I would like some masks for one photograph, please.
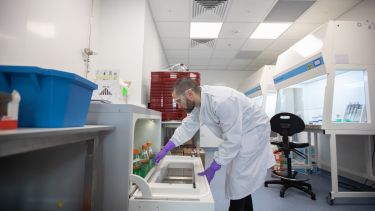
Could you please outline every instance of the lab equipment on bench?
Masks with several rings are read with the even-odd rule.
[[[158,165],[150,164],[151,158],[146,163],[139,154],[143,144],[144,157],[150,157],[150,151],[146,149],[152,147],[152,152],[159,152],[161,149],[161,113],[156,111],[133,105],[125,104],[90,104],[88,124],[106,124],[115,126],[116,129],[103,138],[103,173],[102,177],[103,191],[102,210],[137,210],[150,211],[154,210],[205,211],[214,211],[214,203],[208,182],[205,177],[196,176],[197,173],[204,170],[201,159],[196,157],[172,156],[167,155]]]
[[[271,65],[265,65],[257,71],[248,77],[241,85],[239,89],[242,92],[247,96],[255,101],[258,106],[262,108],[270,118],[274,115],[276,107],[276,101],[277,95],[273,80],[273,74],[275,66]]]
[[[60,127],[78,127],[83,126],[86,120],[89,105],[93,90],[97,89],[97,85],[75,74],[61,71],[30,66],[12,66],[0,65],[0,91],[11,93],[12,90],[17,90],[20,94],[21,98],[19,110],[19,117],[18,121],[19,127],[41,127],[45,128]]]
[[[317,140],[316,136],[317,130],[325,134],[329,134],[332,183],[332,191],[327,199],[331,204],[336,197],[375,197],[375,193],[365,192],[338,192],[337,166],[336,135],[356,135],[367,136],[375,134],[375,78],[375,62],[373,58],[375,54],[375,23],[370,21],[329,21],[302,39],[278,56],[273,78],[275,86],[278,91],[277,112],[288,112],[296,114],[304,120],[307,131],[314,131],[316,149]],[[373,174],[368,172],[372,167],[366,168],[367,175]]]

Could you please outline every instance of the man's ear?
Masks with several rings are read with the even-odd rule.
[[[193,98],[193,93],[194,95],[193,90],[190,89],[186,91],[186,96],[188,96],[190,100]]]

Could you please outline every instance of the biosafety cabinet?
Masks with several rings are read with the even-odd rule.
[[[322,125],[322,129],[329,130],[341,130],[369,131],[375,131],[375,27],[374,22],[336,21],[330,21],[296,43],[278,57],[273,78],[275,86],[278,91],[277,111],[290,111],[302,117],[306,123]]]
[[[90,104],[88,124],[106,124],[115,126],[115,130],[107,136],[103,138],[103,156],[102,178],[97,178],[102,181],[103,190],[102,197],[102,210],[110,210],[114,211],[123,210],[128,210],[132,211],[139,210],[145,211],[160,210],[178,210],[182,211],[199,210],[214,210],[214,202],[206,177],[197,176],[197,173],[204,170],[201,160],[195,157],[173,156],[168,155],[156,166],[152,161],[152,156],[161,150],[161,113],[156,111],[133,105],[123,104]],[[141,152],[147,142],[152,152],[151,158],[148,163],[143,157],[136,155],[137,151]]]
[[[241,85],[239,89],[242,92],[247,96],[255,101],[256,104],[263,109],[270,118],[275,114],[276,105],[276,101],[277,95],[272,76],[274,71],[275,66],[271,65],[265,65],[246,79]]]
[[[336,139],[343,143],[351,149],[364,150],[360,157],[367,158],[358,165],[350,167],[356,169],[355,173],[358,174],[359,165],[366,172],[364,177],[375,179],[371,163],[366,160],[371,160],[371,135],[375,135],[375,23],[371,21],[329,21],[296,43],[278,57],[273,78],[274,83],[278,93],[277,100],[276,112],[290,112],[298,115],[306,122],[306,130],[315,130],[314,134],[316,138],[316,130],[329,135],[329,147],[320,148],[328,151],[329,155],[332,180],[332,191],[327,199],[330,204],[337,197],[375,197],[375,193],[363,192],[339,192],[337,174],[338,167],[337,156]],[[358,160],[357,156],[352,156],[349,164]],[[367,145],[360,146],[362,140],[367,140]],[[354,153],[349,150],[342,154]],[[343,153],[343,147],[340,148]]]

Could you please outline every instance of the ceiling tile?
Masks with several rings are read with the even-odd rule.
[[[284,51],[286,50],[291,46],[299,40],[296,39],[278,39],[274,41],[271,45],[266,48],[266,50],[273,50]]]
[[[248,71],[256,72],[257,71],[262,67],[264,66],[261,66],[258,64],[254,65],[251,65],[247,66],[246,70],[247,68],[247,72]]]
[[[156,24],[161,38],[190,38],[190,23],[188,22],[157,22]]]
[[[182,58],[167,58],[169,64],[188,64],[189,59],[186,57],[185,58],[181,57]]]
[[[233,59],[229,64],[229,66],[245,66],[249,65],[251,61],[250,59],[246,60],[242,59]]]
[[[208,70],[204,70],[207,71],[228,71],[225,69],[206,69]]]
[[[221,58],[223,59],[211,59],[209,63],[211,65],[221,66],[225,66],[229,64],[231,60],[232,59],[227,59]]]
[[[214,50],[213,55],[212,53],[212,58],[226,58],[230,59],[234,57],[238,52],[238,50]]]
[[[155,22],[156,21],[189,21],[191,12],[190,7],[191,2],[188,0],[149,0],[150,5]],[[182,10],[181,8],[187,8]]]
[[[270,39],[248,39],[244,46],[243,46],[241,50],[248,50],[257,51],[261,51],[268,47],[274,40]]]
[[[262,66],[267,65],[274,65],[276,61],[276,59],[257,59],[253,61],[250,65],[255,65],[253,66],[260,65],[262,68]]]
[[[194,58],[190,58],[189,61],[188,65],[189,64],[191,66],[199,66],[208,65],[209,63],[209,59],[204,59]]]
[[[279,0],[268,14],[264,21],[265,22],[293,22],[311,6],[315,1],[315,0],[310,1],[308,0],[301,1],[299,0],[290,0],[284,1],[280,1]]]
[[[247,66],[230,66],[230,65],[225,69],[235,71],[241,71],[239,70],[243,71],[247,70]]]
[[[189,53],[189,57],[192,58],[210,58],[212,54],[213,50],[209,49],[211,50],[203,49],[201,50],[191,49]]]
[[[189,49],[190,40],[189,39],[173,38],[164,38],[166,39],[162,39],[162,41],[164,49]]]
[[[219,71],[226,70],[226,65],[210,65],[208,68],[208,70],[214,70]]]
[[[354,6],[359,2],[362,0],[321,0],[319,1],[318,1],[313,5],[303,14],[298,18],[296,22],[299,23],[324,23],[328,21],[329,20],[335,19],[342,14]]]
[[[217,39],[215,49],[228,50],[234,50],[232,49],[238,50],[243,44],[247,39],[248,38],[243,38],[239,39]]]
[[[227,21],[234,22],[262,22],[277,0],[232,0],[232,4],[228,12],[227,17]]]
[[[296,23],[292,25],[278,38],[281,39],[300,39],[302,38],[313,31],[313,30],[317,28],[322,24],[310,24],[306,23],[302,24],[300,23]]]
[[[263,60],[272,61],[277,60],[277,57],[284,51],[278,50],[266,50],[264,51],[258,56],[256,60],[253,61],[256,62],[258,60]]]
[[[262,51],[239,51],[237,55],[236,54],[235,59],[243,59],[252,60],[256,58],[260,55]]]
[[[225,22],[223,25],[219,35],[219,38],[248,38],[258,25],[257,23],[247,23],[229,22]]]
[[[188,66],[189,70],[190,71],[194,71],[207,70],[208,68],[208,66],[193,65],[192,66]]]
[[[167,57],[171,58],[175,58],[188,57],[188,50],[165,50],[165,54],[166,52]]]
[[[259,64],[251,64],[245,68],[249,71],[257,71],[265,65]]]

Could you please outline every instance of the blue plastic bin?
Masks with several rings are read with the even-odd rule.
[[[18,121],[19,127],[42,127],[46,128],[59,127],[76,127],[83,126],[86,121],[89,106],[93,90],[97,89],[97,85],[75,74],[66,72],[29,66],[8,66],[0,65],[0,91],[4,91],[9,93],[13,90],[17,90],[21,96],[21,100],[19,110],[19,117]]]

